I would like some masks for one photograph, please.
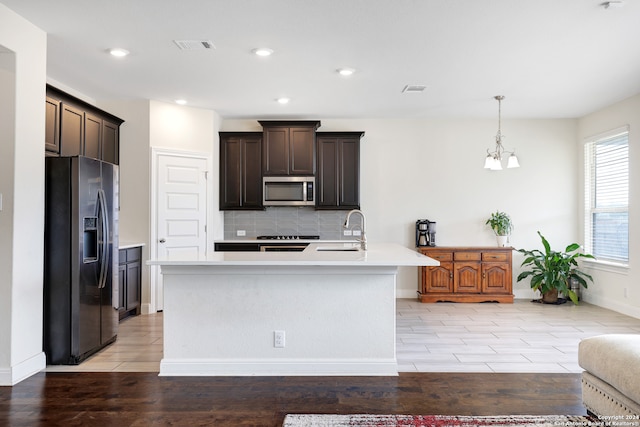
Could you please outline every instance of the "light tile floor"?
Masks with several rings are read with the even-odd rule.
[[[125,372],[158,372],[163,353],[163,334],[162,313],[130,317],[120,322],[117,340],[112,344],[80,364],[74,366],[50,365],[46,367],[46,372],[95,372],[102,371]]]
[[[575,306],[570,303],[556,306],[533,303],[527,300],[517,300],[512,304],[497,304],[493,303],[467,304],[446,303],[424,304],[412,299],[397,300],[397,357],[400,372],[507,372],[560,373],[581,372],[577,362],[578,343],[582,338],[607,333],[640,333],[640,320],[586,303]],[[129,318],[121,322],[117,341],[78,366],[47,366],[47,372],[70,371],[159,372],[159,364],[162,357],[162,313]]]
[[[477,304],[444,303],[424,304],[414,300],[405,299],[397,301],[397,357],[400,372],[518,372],[541,373],[575,373],[583,371],[578,364],[577,352],[580,340],[587,337],[608,333],[640,333],[640,320],[615,312],[585,303],[576,306],[570,302],[560,305],[547,305],[524,300],[515,300],[514,304],[481,303]]]

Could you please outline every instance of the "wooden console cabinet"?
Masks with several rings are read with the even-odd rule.
[[[420,267],[418,299],[422,302],[497,302],[512,303],[514,297],[512,291],[512,247],[421,247],[417,251],[441,262],[439,267]]]

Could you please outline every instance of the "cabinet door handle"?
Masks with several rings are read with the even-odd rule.
[[[450,279],[453,279],[453,274],[451,271],[450,275]]]
[[[159,241],[159,243],[164,243],[167,241],[163,238],[162,237]]]

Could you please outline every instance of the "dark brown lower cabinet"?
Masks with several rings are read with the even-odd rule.
[[[119,250],[119,316],[120,320],[132,315],[139,315],[141,303],[141,269],[142,247],[141,246]]]
[[[420,247],[419,252],[440,262],[440,266],[430,267],[419,267],[420,272],[418,297],[421,302],[501,302],[512,303],[514,296],[512,292],[512,247]]]

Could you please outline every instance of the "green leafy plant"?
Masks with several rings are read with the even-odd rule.
[[[518,251],[526,256],[520,267],[530,267],[518,275],[517,282],[531,276],[531,288],[538,291],[543,295],[551,291],[557,290],[571,299],[574,304],[578,304],[578,296],[570,287],[571,279],[576,280],[582,286],[587,288],[587,279],[593,282],[592,277],[578,269],[578,258],[588,258],[595,259],[592,255],[578,252],[580,245],[576,243],[568,245],[564,252],[553,251],[544,236],[538,231],[544,247],[544,252],[536,249],[532,250],[518,249]]]
[[[497,211],[491,214],[491,217],[487,220],[485,224],[490,226],[497,236],[507,236],[511,234],[511,230],[513,229],[513,225],[510,216],[503,212]]]

